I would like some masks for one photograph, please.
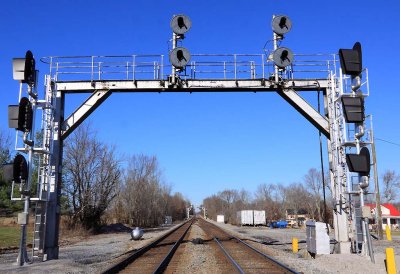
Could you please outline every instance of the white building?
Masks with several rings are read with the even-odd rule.
[[[382,217],[383,229],[386,229],[386,225],[389,224],[391,225],[391,229],[395,229],[399,228],[400,224],[400,212],[391,204],[381,204]],[[370,223],[374,224],[375,223],[376,209],[376,205],[374,204],[367,204],[365,205],[370,207],[373,218],[372,222]]]

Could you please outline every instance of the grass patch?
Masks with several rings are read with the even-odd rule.
[[[19,244],[21,236],[21,226],[18,225],[14,226],[0,227],[0,248],[17,247],[19,246]],[[27,244],[31,244],[33,236],[32,233],[33,228],[31,226],[28,226],[27,239]]]

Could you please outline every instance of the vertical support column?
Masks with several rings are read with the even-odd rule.
[[[354,202],[354,215],[355,229],[356,237],[355,237],[357,245],[356,248],[357,251],[361,251],[362,255],[367,255],[367,240],[365,226],[365,221],[362,215],[362,208],[364,205],[364,191],[361,187],[361,177],[362,176],[358,175],[358,179],[357,183],[358,183],[355,190],[352,185],[352,190],[360,194],[352,195]],[[359,154],[360,152],[360,140],[364,133],[363,126],[362,124],[356,124],[355,127],[359,129],[359,133],[355,133],[356,153]],[[361,250],[359,249],[361,244]]]
[[[22,180],[20,188],[22,201],[24,201],[24,208],[23,212],[18,214],[18,222],[21,226],[21,236],[18,256],[17,261],[18,265],[21,266],[25,264],[30,262],[27,253],[27,248],[26,244],[27,238],[27,227],[29,224],[28,219],[29,215],[31,192],[32,181],[33,161],[33,149],[35,138],[34,130],[35,128],[35,115],[37,106],[36,102],[37,98],[37,94],[34,93],[34,86],[29,84],[28,87],[29,100],[32,104],[32,115],[33,117],[31,126],[32,130],[28,132],[26,130],[23,134],[23,142],[28,150],[28,176],[27,180]]]
[[[274,31],[273,36],[273,41],[274,51],[277,50],[278,46],[277,44],[278,40],[278,36]],[[278,71],[278,67],[275,63],[274,65],[274,71],[275,83],[278,83],[279,81]]]
[[[176,69],[172,64],[171,79],[171,83],[174,84],[176,83]],[[176,48],[177,44],[177,36],[173,31],[172,44],[172,50],[174,50]]]
[[[348,254],[351,250],[351,243],[349,239],[349,230],[347,206],[348,206],[345,198],[346,184],[346,176],[344,176],[344,171],[342,166],[343,162],[343,154],[342,156],[339,140],[339,134],[337,124],[336,126],[337,121],[335,97],[335,78],[331,75],[331,85],[324,93],[324,106],[325,114],[328,118],[330,135],[330,140],[327,140],[330,174],[332,197],[335,202],[333,212],[333,223],[336,241],[338,242],[338,248],[335,252],[342,254]]]
[[[61,125],[64,119],[64,93],[56,90],[54,118],[54,137],[52,141],[53,143],[53,152],[50,159],[51,171],[52,177],[51,175],[49,199],[47,204],[46,223],[46,238],[44,251],[45,255],[44,260],[58,259],[59,253],[59,234],[60,212],[61,181],[62,173],[63,142],[61,136]],[[52,85],[54,89],[54,82],[51,82]]]

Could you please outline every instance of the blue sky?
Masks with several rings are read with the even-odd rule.
[[[375,137],[400,144],[398,105],[400,97],[396,81],[400,74],[397,51],[400,43],[400,4],[393,0],[380,3],[373,1],[283,1],[279,0],[259,1],[162,0],[132,1],[20,1],[5,1],[0,12],[0,77],[2,84],[0,95],[0,128],[7,130],[7,105],[16,104],[18,99],[18,83],[12,79],[12,57],[22,57],[29,48],[37,59],[44,56],[161,54],[167,55],[171,32],[169,24],[173,14],[184,13],[192,19],[192,27],[182,44],[193,53],[244,53],[261,54],[265,43],[272,35],[270,23],[273,14],[286,14],[292,19],[293,27],[282,44],[298,53],[337,53],[339,48],[351,48],[355,41],[362,42],[364,67],[369,68],[370,96],[366,101],[367,112],[374,115]],[[260,183],[289,183],[301,181],[309,168],[320,168],[318,131],[275,93],[159,93],[137,94],[128,93],[112,95],[90,118],[101,140],[117,146],[121,154],[143,153],[157,156],[164,173],[166,182],[198,205],[205,197],[228,188],[245,189],[253,192]],[[376,140],[379,174],[389,168],[400,172],[400,146]],[[71,112],[86,97],[72,94],[67,100],[66,113]],[[42,80],[49,67],[37,61],[41,82],[38,90],[42,91]],[[317,95],[313,93],[305,95],[315,104]]]

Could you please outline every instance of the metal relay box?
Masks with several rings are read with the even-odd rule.
[[[316,254],[330,254],[330,239],[328,234],[326,224],[321,222],[316,222],[310,220],[306,222],[306,234],[307,248],[308,252]]]

